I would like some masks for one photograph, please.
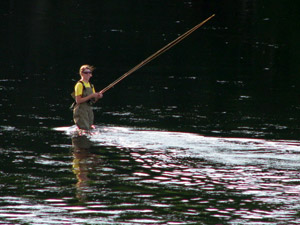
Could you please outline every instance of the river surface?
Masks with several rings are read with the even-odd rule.
[[[238,1],[154,0],[140,1],[136,0],[108,1],[5,0],[0,2],[0,43],[1,47],[0,90],[0,224],[170,224],[243,224],[300,224],[300,119],[299,16],[300,3],[293,1]],[[78,135],[72,121],[72,112],[68,109],[72,102],[70,95],[77,80],[79,66],[87,63],[96,66],[91,82],[100,90],[152,54],[212,14],[217,14],[214,18],[177,45],[106,92],[103,98],[94,108],[96,129],[89,133]]]

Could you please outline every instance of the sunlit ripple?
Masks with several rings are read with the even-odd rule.
[[[209,137],[188,133],[157,131],[138,130],[122,127],[104,127],[99,135],[92,135],[92,140],[100,144],[147,150],[153,152],[158,151],[167,152],[169,155],[161,154],[159,157],[169,158],[173,156],[177,158],[181,157],[200,158],[216,162],[231,164],[264,164],[269,166],[290,167],[300,167],[299,155],[300,151],[300,142],[296,141],[276,140],[277,141],[258,139],[236,138],[229,138]],[[143,160],[141,157],[139,160]]]
[[[185,133],[132,130],[128,128],[107,128],[102,134],[101,144],[128,147],[132,150],[130,154],[146,171],[131,174],[140,178],[138,182],[148,185],[165,185],[169,187],[183,187],[197,191],[201,190],[215,194],[224,194],[228,191],[243,196],[249,196],[255,203],[263,202],[267,204],[278,205],[278,209],[260,210],[252,211],[246,208],[242,212],[232,208],[222,211],[222,204],[229,204],[230,200],[219,203],[220,208],[208,209],[214,216],[222,218],[230,218],[232,214],[237,215],[244,219],[258,220],[276,218],[281,221],[292,218],[296,215],[284,207],[280,209],[279,205],[285,201],[285,205],[300,205],[299,194],[299,187],[292,184],[299,182],[300,177],[296,169],[300,167],[299,157],[300,147],[298,141],[286,141],[282,140],[276,141],[258,139],[206,137],[198,135]],[[209,166],[210,163],[220,163],[218,167]],[[242,204],[246,206],[249,202],[245,200]],[[190,211],[186,214],[192,214],[197,212]],[[97,143],[97,137],[91,138]],[[165,205],[172,206],[169,202]],[[198,203],[203,202],[199,199]],[[126,138],[122,139],[124,134]]]
[[[89,173],[88,180],[76,183],[76,196],[83,204],[75,203],[74,199],[66,199],[52,198],[44,200],[46,205],[60,209],[63,216],[66,212],[78,216],[84,216],[88,215],[92,218],[90,222],[96,221],[95,217],[104,218],[108,221],[125,221],[129,224],[142,222],[151,224],[154,220],[158,223],[163,223],[164,219],[154,218],[156,214],[163,211],[171,211],[179,216],[167,224],[180,224],[179,217],[185,216],[190,221],[208,216],[219,221],[227,221],[238,224],[259,224],[290,221],[298,222],[296,212],[300,209],[299,190],[300,177],[298,173],[300,147],[297,141],[210,137],[187,133],[158,131],[123,127],[101,127],[87,137],[93,144],[93,152],[72,153],[83,158],[81,170],[73,168],[74,176],[84,177],[85,173]],[[66,158],[61,165],[55,155],[42,154],[34,162],[46,168],[70,167],[71,159]],[[53,186],[41,188],[40,192],[55,192],[58,187]],[[58,129],[70,135],[74,134],[72,127]]]
[[[112,220],[101,218],[91,218],[87,219],[78,217],[74,217],[73,214],[82,214],[101,213],[101,211],[93,210],[89,210],[88,208],[79,206],[67,206],[68,203],[62,199],[46,199],[44,203],[43,202],[32,204],[33,202],[29,199],[18,197],[11,197],[7,196],[2,199],[10,204],[9,206],[0,206],[0,219],[6,219],[3,221],[22,221],[22,223],[39,224],[81,224],[87,222],[91,224],[111,224]],[[58,202],[66,204],[64,205],[57,205]],[[111,214],[109,211],[106,213]]]

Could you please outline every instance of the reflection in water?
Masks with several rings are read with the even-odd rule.
[[[77,197],[82,201],[84,201],[86,197],[85,193],[89,191],[89,182],[90,180],[88,176],[91,171],[92,171],[94,167],[100,164],[100,160],[99,159],[95,154],[91,154],[89,150],[92,146],[92,142],[89,140],[87,136],[83,135],[84,136],[74,136],[72,137],[73,155],[74,159],[73,160],[73,171],[76,176],[77,180],[78,181],[76,185],[77,191]]]

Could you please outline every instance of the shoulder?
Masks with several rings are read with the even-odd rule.
[[[75,87],[81,87],[82,88],[84,86],[83,82],[79,81],[75,84]]]
[[[75,88],[75,92],[79,92],[77,91],[82,92],[85,87],[84,88],[83,82],[82,84],[79,80],[79,82],[77,82],[74,88]]]

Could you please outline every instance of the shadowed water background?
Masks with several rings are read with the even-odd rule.
[[[298,53],[299,21],[299,4],[294,1],[164,1],[82,1],[13,0],[0,2],[1,59],[0,78],[1,101],[0,146],[0,224],[299,224],[300,165],[299,120],[299,57]],[[68,108],[72,102],[70,95],[77,79],[79,66],[88,62],[97,68],[91,81],[99,91],[147,57],[212,14],[217,14],[214,18],[182,42],[108,91],[95,107],[97,130],[91,135],[79,137],[73,135],[72,113]]]

